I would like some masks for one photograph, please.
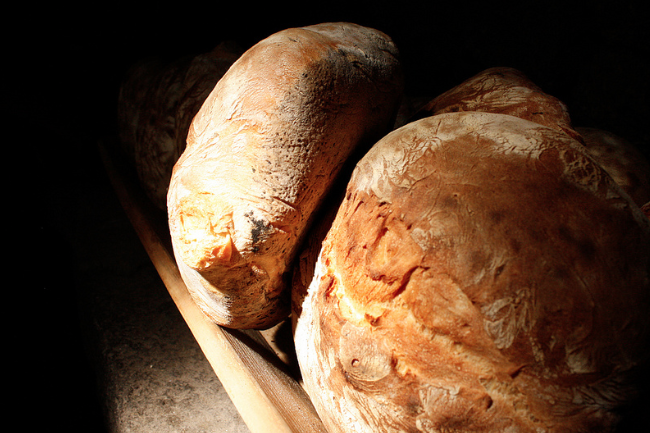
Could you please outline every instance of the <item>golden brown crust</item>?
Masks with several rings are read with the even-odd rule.
[[[463,111],[476,111],[506,114],[535,122],[564,132],[576,140],[581,141],[581,137],[573,128],[568,110],[565,104],[555,97],[546,93],[522,72],[516,69],[507,67],[495,67],[483,71],[479,73],[433,99],[422,108],[417,118],[438,114]]]
[[[387,36],[375,30],[348,23],[327,23],[303,28],[287,29],[259,42],[240,57],[217,85],[193,120],[188,136],[187,148],[175,166],[168,198],[169,223],[176,256],[190,290],[211,319],[224,326],[257,328],[271,326],[286,317],[289,311],[288,294],[285,289],[295,252],[316,209],[346,160],[357,150],[374,142],[392,127],[402,91],[402,76],[396,48]]]
[[[635,372],[647,356],[650,267],[650,222],[602,169],[587,156],[582,145],[554,129],[508,115],[466,112],[442,114],[416,121],[393,132],[378,142],[356,167],[345,198],[326,237],[295,331],[296,349],[306,388],[330,431],[376,432],[381,431],[569,432],[609,431],[617,419],[615,409],[633,396]]]

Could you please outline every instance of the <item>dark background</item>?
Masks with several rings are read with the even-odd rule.
[[[487,67],[508,66],[519,68],[544,89],[567,103],[576,123],[600,125],[640,140],[648,137],[646,130],[648,88],[650,23],[642,2],[610,1],[574,2],[570,1],[514,2],[506,6],[498,2],[425,1],[360,2],[368,7],[353,7],[354,2],[274,2],[261,6],[230,4],[233,9],[226,12],[226,3],[215,1],[205,3],[179,2],[142,8],[137,1],[124,6],[102,3],[97,7],[49,7],[39,12],[45,20],[30,19],[10,41],[27,41],[16,55],[8,58],[10,68],[28,80],[26,85],[14,90],[29,109],[39,109],[41,117],[34,118],[32,124],[44,122],[51,131],[95,135],[108,131],[113,125],[117,87],[124,71],[135,60],[153,54],[177,55],[207,51],[223,39],[235,40],[246,48],[272,33],[291,26],[299,26],[328,21],[351,21],[380,29],[393,38],[401,51],[407,75],[408,93],[436,95]],[[8,43],[9,54],[15,45]]]
[[[647,130],[650,23],[641,1],[563,1],[526,2],[394,1],[369,2],[270,2],[261,6],[246,2],[175,2],[145,6],[138,2],[67,7],[59,5],[38,9],[40,18],[28,13],[18,32],[7,36],[6,69],[19,76],[2,84],[19,112],[30,111],[34,116],[23,120],[30,129],[38,128],[47,142],[52,143],[63,135],[68,143],[65,147],[55,146],[54,157],[59,157],[80,139],[92,138],[112,131],[114,127],[116,92],[124,70],[136,60],[154,54],[173,56],[207,51],[224,39],[234,40],[246,48],[272,33],[287,27],[307,25],[327,21],[350,21],[380,29],[393,38],[401,52],[407,76],[407,94],[434,96],[490,66],[511,66],[520,69],[547,92],[563,100],[569,107],[575,124],[579,126],[598,126],[620,134],[640,145],[650,142]]]
[[[44,371],[42,376],[66,377],[49,385],[37,381],[28,392],[42,396],[37,405],[55,413],[63,406],[93,404],[89,382],[94,370],[79,347],[81,343],[73,290],[64,290],[75,267],[75,247],[66,239],[66,228],[75,217],[74,189],[97,184],[97,194],[110,194],[96,149],[97,138],[115,134],[117,90],[124,72],[135,60],[152,55],[178,56],[206,52],[223,40],[234,40],[245,48],[281,29],[330,21],[350,21],[382,30],[393,38],[401,52],[409,95],[433,97],[488,67],[509,66],[520,69],[547,92],[567,103],[575,126],[597,126],[629,139],[648,155],[650,52],[649,17],[641,1],[519,2],[512,4],[431,0],[424,2],[397,1],[349,2],[270,2],[259,5],[249,2],[108,2],[20,7],[19,11],[6,14],[3,25],[3,62],[2,99],[7,110],[5,128],[10,157],[5,162],[5,167],[17,166],[19,191],[11,209],[19,208],[19,222],[27,224],[37,239],[26,242],[32,262],[27,267],[41,276],[34,292],[15,290],[20,298],[16,305],[37,328],[38,342],[29,339],[22,363],[38,362],[30,371]],[[63,388],[77,391],[78,397],[61,401]],[[34,407],[30,398],[23,403]]]

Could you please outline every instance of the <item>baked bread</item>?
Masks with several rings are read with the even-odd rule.
[[[376,30],[349,23],[324,23],[307,27],[283,30],[257,43],[240,57],[218,83],[193,120],[188,135],[187,147],[174,168],[168,196],[168,218],[175,256],[189,291],[207,316],[220,325],[236,328],[267,328],[288,317],[290,298],[287,287],[296,250],[317,209],[346,161],[353,161],[393,127],[403,87],[403,77],[396,47],[389,37]]]
[[[628,141],[613,133],[598,128],[588,127],[576,127],[576,131],[582,136],[588,153],[596,160],[631,197],[635,203],[641,206],[650,201],[650,163],[641,152]]]
[[[558,130],[510,115],[476,112],[439,114],[407,124],[384,137],[359,161],[350,180],[345,198],[323,243],[312,280],[295,325],[296,351],[306,389],[329,432],[567,432],[609,432],[618,421],[618,411],[633,399],[647,356],[650,267],[650,220],[586,153],[583,145]]]
[[[465,111],[477,111],[507,114],[538,123],[564,132],[581,142],[581,136],[574,130],[567,107],[561,100],[545,92],[522,72],[514,68],[506,67],[496,67],[487,69],[479,73],[433,99],[422,107],[417,115],[417,118],[443,113]]]
[[[194,56],[187,56],[171,60],[155,57],[144,59],[131,67],[121,85],[118,98],[118,123],[120,139],[123,148],[135,168],[144,191],[154,204],[161,209],[165,209],[167,192],[173,167],[185,148],[188,129],[193,117],[217,82],[242,52],[234,43],[225,42],[218,45],[211,51]]]
[[[624,139],[610,132],[595,128],[573,127],[567,106],[559,99],[546,93],[522,72],[514,68],[504,67],[495,67],[483,71],[426,103],[415,115],[416,119],[438,114],[463,111],[476,111],[507,114],[538,123],[562,131],[587,146],[589,154],[597,160],[615,180],[633,199],[640,206],[650,200],[650,164],[643,154]]]

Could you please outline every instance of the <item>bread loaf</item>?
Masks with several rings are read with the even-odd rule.
[[[209,52],[170,60],[155,57],[142,60],[134,65],[128,72],[120,88],[118,100],[118,116],[120,141],[129,159],[135,166],[140,182],[151,201],[159,208],[165,209],[167,192],[173,167],[185,148],[188,129],[192,119],[214,86],[241,53],[240,49],[232,43],[221,43]]]
[[[630,196],[637,205],[641,206],[650,201],[650,163],[644,155],[628,141],[618,135],[598,128],[588,127],[576,127],[576,131],[582,136],[588,153],[597,161]]]
[[[439,114],[407,124],[382,138],[356,165],[343,202],[323,243],[295,331],[296,350],[305,386],[329,432],[377,433],[382,432],[608,432],[618,423],[618,411],[635,397],[638,376],[647,361],[650,267],[650,220],[586,153],[583,145],[553,128],[508,115],[476,112]]]
[[[418,118],[450,112],[469,111],[475,111],[507,114],[541,124],[564,132],[581,142],[581,137],[573,128],[567,106],[557,98],[546,93],[522,72],[514,68],[506,67],[495,67],[483,71],[438,96],[422,107],[417,115]]]
[[[573,128],[567,107],[563,102],[544,92],[522,72],[514,68],[505,67],[486,69],[433,99],[422,97],[415,98],[403,97],[395,128],[400,127],[412,121],[438,114],[456,112],[473,111],[506,114],[532,121],[566,133],[582,142],[581,137]],[[336,209],[330,209],[330,214],[325,217],[311,233],[300,255],[300,266],[294,274],[292,301],[293,321],[300,316],[301,305],[314,271],[315,261],[323,238],[333,219]]]
[[[358,152],[362,152],[392,128],[404,84],[397,49],[388,36],[376,30],[349,23],[325,23],[307,27],[283,30],[259,42],[240,57],[214,88],[192,122],[185,151],[174,168],[168,196],[168,217],[175,255],[185,282],[197,303],[209,318],[222,325],[235,328],[266,328],[288,317],[290,296],[286,289],[296,250],[317,209],[343,165]]]
[[[567,106],[559,99],[546,93],[522,72],[514,68],[504,67],[498,67],[485,70],[438,96],[422,106],[411,120],[444,113],[466,111],[474,111],[506,114],[535,122],[562,131],[587,146],[588,152],[640,206],[650,201],[650,164],[643,154],[626,140],[610,132],[595,128],[573,126]]]

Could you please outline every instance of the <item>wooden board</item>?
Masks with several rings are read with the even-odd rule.
[[[134,171],[121,157],[115,140],[107,139],[99,141],[99,150],[113,187],[129,219],[173,300],[213,369],[252,433],[293,433],[326,432],[309,398],[301,385],[295,369],[291,364],[291,352],[282,349],[273,340],[278,333],[278,327],[264,332],[248,330],[232,330],[216,325],[208,320],[193,301],[181,277],[173,255],[165,215],[152,205],[137,182]]]

